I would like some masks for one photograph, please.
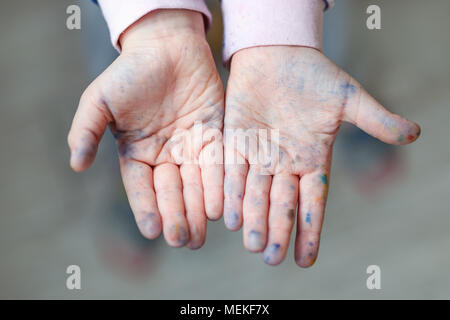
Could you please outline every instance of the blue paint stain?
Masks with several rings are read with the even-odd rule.
[[[71,154],[71,157],[75,158],[88,159],[93,158],[96,154],[97,150],[97,146],[94,144],[88,144],[79,149],[75,149]]]
[[[248,237],[248,246],[253,249],[260,249],[264,244],[262,241],[261,232],[260,232],[253,230],[249,232]]]
[[[320,176],[320,178],[322,182],[324,185],[328,185],[328,179],[326,174],[324,174]]]
[[[352,96],[356,91],[356,87],[348,82],[346,82],[340,86],[340,94],[343,99],[343,101],[341,107],[345,107],[350,96]]]
[[[171,230],[171,231],[173,234],[174,239],[178,244],[182,244],[183,245],[187,243],[189,237],[187,231],[183,226],[176,224],[177,225],[172,225]]]
[[[118,147],[118,151],[120,156],[126,158],[132,158],[135,152],[135,148],[136,149],[134,145],[126,144],[119,144]]]
[[[313,247],[312,246],[314,245],[313,242],[309,242],[309,246]]]
[[[273,257],[279,250],[281,246],[279,243],[274,243],[265,250],[264,257],[264,261],[267,263],[271,261]]]
[[[312,215],[308,212],[306,216],[306,223],[308,223],[312,226],[311,216]]]
[[[239,220],[239,216],[237,212],[232,212],[231,214],[227,214],[226,217],[226,225],[231,228],[235,228],[238,226]]]
[[[257,231],[253,230],[251,232],[250,230],[249,237],[260,237],[261,233]]]
[[[150,212],[150,213],[140,220],[137,223],[144,236],[147,235],[152,235],[152,236],[159,232],[161,227],[161,223],[159,217],[156,213]]]
[[[352,95],[356,92],[356,87],[348,82],[346,82],[340,86],[341,91],[341,95],[345,98],[347,98]]]

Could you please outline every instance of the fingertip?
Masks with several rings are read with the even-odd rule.
[[[179,240],[175,240],[167,239],[166,237],[166,241],[169,246],[175,248],[180,248],[186,246],[189,240],[187,239]]]
[[[254,247],[247,245],[245,245],[245,248],[248,252],[253,253],[261,253],[263,252],[263,248],[261,247]]]
[[[144,237],[150,240],[153,240],[157,238],[161,235],[162,231],[161,219],[158,213],[150,213],[140,220],[137,223],[139,230]]]
[[[86,136],[81,139],[76,139],[74,143],[74,137],[73,139],[69,133],[69,138],[68,138],[70,150],[70,165],[73,171],[78,172],[84,171],[90,167],[94,160],[96,156],[98,145],[95,140],[87,136]]]
[[[244,242],[244,246],[248,252],[256,253],[263,252],[266,243],[264,234],[261,232],[253,230],[251,230],[245,237]]]
[[[392,113],[387,110],[363,89],[362,94],[356,103],[351,104],[351,107],[346,110],[345,120],[351,122],[370,135],[386,143],[394,145],[404,145],[414,142],[420,135],[420,126],[413,122],[397,114]]]
[[[306,248],[302,248],[300,253],[298,250],[295,253],[295,260],[297,265],[302,268],[308,268],[314,265],[316,261],[318,255],[318,251],[314,250],[310,251],[305,249]]]
[[[417,129],[416,134],[416,140],[419,136],[420,138],[421,132],[422,130],[420,125],[416,123],[413,124],[415,124]]]
[[[312,243],[313,242],[309,242],[308,248],[306,248],[306,245],[300,248],[297,247],[295,253],[295,260],[297,265],[302,268],[308,268],[314,265],[316,261],[318,254],[318,248],[315,247]]]
[[[241,226],[235,225],[233,225],[225,221],[225,225],[226,229],[232,232],[236,232],[240,230]]]
[[[195,241],[191,240],[186,246],[191,250],[197,250],[203,247],[204,243],[205,243],[205,239],[203,239],[199,241]]]
[[[302,268],[308,268],[312,267],[315,263],[316,261],[316,257],[315,257],[308,259],[304,259],[300,258],[295,260],[297,265]]]
[[[267,259],[264,255],[264,253],[262,254],[264,263],[270,266],[274,266],[273,267],[280,265],[282,261],[275,261],[267,260]]]
[[[282,248],[280,244],[278,243],[274,243],[272,244],[267,246],[262,254],[263,261],[267,264],[271,266],[276,266],[280,264],[284,260],[284,256]]]
[[[206,219],[202,219],[202,223],[198,224],[192,223],[187,222],[190,226],[189,232],[190,236],[190,239],[186,246],[190,249],[192,250],[196,250],[201,248],[204,244],[206,239]],[[204,214],[203,212],[203,216],[204,218]]]
[[[421,129],[419,125],[413,122],[408,121],[408,125],[402,130],[402,129],[398,130],[398,133],[396,137],[393,137],[392,141],[387,141],[389,142],[396,145],[406,145],[411,143],[417,140],[420,135],[421,131]]]
[[[182,243],[174,242],[166,241],[169,246],[173,248],[180,248],[185,246],[186,244],[187,243]]]
[[[80,173],[86,170],[87,168],[88,167],[79,161],[70,159],[70,166],[73,171],[77,173]]]
[[[320,234],[315,232],[310,233],[310,232],[303,232],[297,233],[295,247],[294,256],[296,263],[299,267],[306,268],[313,266],[315,263],[319,253],[320,241]]]
[[[241,228],[241,226],[235,226],[235,227],[227,225],[226,223],[225,226],[226,227],[228,231],[235,232],[239,231]]]
[[[207,216],[210,221],[215,221],[220,220],[223,214],[222,209],[222,207],[223,206],[215,204],[217,205],[207,206],[205,210]]]
[[[189,243],[190,239],[189,233],[187,228],[188,227],[180,224],[176,224],[171,226],[165,233],[164,231],[164,236],[166,241],[169,246],[176,248],[182,247]]]
[[[242,220],[237,212],[225,212],[224,215],[224,221],[226,228],[230,231],[237,231],[241,229],[242,225]]]
[[[88,169],[93,162],[96,154],[96,147],[95,150],[85,150],[87,149],[81,150],[74,150],[71,154],[70,161],[70,165],[73,171],[78,172],[82,172]]]
[[[406,138],[407,142],[407,143],[411,143],[415,141],[420,137],[421,133],[421,126],[416,123],[412,122],[412,127],[414,128],[410,131],[412,132],[408,134]]]
[[[84,167],[81,166],[77,163],[73,163],[75,162],[70,161],[70,166],[73,171],[77,173],[81,173],[81,172],[85,171]]]
[[[161,228],[160,230],[152,233],[151,232],[147,232],[140,230],[142,236],[149,240],[152,240],[157,239],[161,234],[162,232]]]

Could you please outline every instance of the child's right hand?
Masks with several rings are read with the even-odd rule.
[[[129,201],[140,230],[144,236],[152,239],[158,237],[163,229],[167,244],[177,247],[185,245],[193,249],[201,247],[205,241],[206,229],[206,218],[217,219],[221,217],[223,204],[223,167],[210,161],[212,150],[222,150],[221,132],[223,124],[223,87],[215,66],[209,47],[205,39],[203,18],[200,13],[187,10],[158,10],[147,15],[127,30],[121,37],[122,52],[119,58],[88,87],[82,96],[68,138],[71,154],[71,167],[76,171],[86,170],[94,160],[98,144],[108,124],[117,140],[122,177]],[[220,133],[214,137],[202,137],[200,144],[189,147],[175,142],[178,133],[183,129],[192,134],[197,121],[202,121],[203,126]],[[181,145],[196,160],[203,157],[204,163],[188,164],[186,158],[177,156]]]
[[[233,56],[227,90],[225,124],[226,135],[239,130],[248,132],[248,141],[255,141],[254,146],[266,146],[266,140],[270,141],[269,166],[259,159],[268,159],[259,156],[257,148],[225,138],[225,203],[224,216],[227,227],[232,230],[237,230],[243,225],[244,246],[251,252],[263,252],[264,262],[273,265],[281,263],[285,257],[289,244],[291,231],[294,225],[296,208],[298,203],[297,225],[295,245],[295,260],[300,267],[312,266],[317,257],[328,189],[333,144],[343,121],[353,123],[369,134],[387,143],[399,145],[410,143],[416,140],[420,133],[420,126],[386,110],[353,79],[319,51],[311,48],[291,46],[262,46],[241,50]],[[278,130],[278,136],[272,137],[271,130]],[[267,132],[267,136],[259,136],[259,130]],[[226,159],[240,159],[241,163],[233,162]]]

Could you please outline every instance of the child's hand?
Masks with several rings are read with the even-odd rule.
[[[88,168],[94,160],[98,145],[108,123],[117,141],[122,177],[129,201],[141,233],[148,238],[157,238],[162,230],[169,245],[177,247],[187,244],[191,248],[200,248],[205,241],[206,217],[217,219],[221,216],[223,205],[223,166],[211,164],[212,149],[222,150],[221,136],[200,137],[200,143],[186,144],[180,141],[180,133],[194,133],[194,124],[200,122],[208,129],[220,134],[223,124],[223,88],[204,34],[204,22],[200,13],[186,10],[160,10],[149,14],[129,28],[121,37],[122,53],[114,63],[89,86],[83,94],[69,134],[68,140],[71,151],[71,166],[76,171],[82,171]],[[200,157],[205,161],[198,164],[191,163]]]
[[[240,229],[243,220],[244,227],[243,238],[245,247],[252,252],[263,252],[263,257],[266,262],[273,265],[281,263],[285,256],[295,218],[296,207],[299,200],[295,254],[295,260],[300,267],[313,265],[318,253],[319,241],[329,183],[332,147],[342,121],[351,122],[371,135],[387,143],[400,145],[415,141],[420,133],[420,126],[387,111],[353,79],[317,50],[302,47],[274,46],[250,48],[240,51],[233,56],[226,97],[225,131],[225,202],[224,216],[227,227],[232,230]],[[269,175],[260,175],[256,165],[228,165],[231,157],[249,158],[256,155],[245,154],[245,144],[236,146],[227,139],[229,131],[238,128],[260,128],[279,129],[279,160],[268,171]],[[256,135],[249,140],[258,140]]]

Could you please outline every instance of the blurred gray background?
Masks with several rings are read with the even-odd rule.
[[[325,14],[324,52],[359,81],[389,109],[422,125],[422,136],[415,144],[397,148],[386,147],[349,126],[344,126],[335,146],[330,192],[319,257],[314,267],[302,270],[295,265],[292,247],[285,262],[276,268],[265,265],[259,255],[246,252],[242,245],[241,234],[228,232],[221,221],[208,223],[207,245],[197,251],[169,248],[162,239],[148,241],[140,236],[134,223],[121,183],[113,140],[110,134],[106,134],[93,167],[83,174],[71,173],[66,136],[80,96],[86,87],[115,57],[100,10],[88,1],[50,0],[30,1],[1,1],[0,8],[0,156],[0,298],[52,298],[75,299],[83,298],[216,299],[288,299],[337,298],[341,299],[450,298],[450,153],[449,132],[450,110],[450,0],[408,0],[387,1],[337,0],[336,7]],[[208,1],[216,21],[208,36],[220,68],[221,23],[219,1]],[[82,31],[66,29],[66,7],[76,3],[82,7]],[[368,4],[378,4],[382,11],[382,30],[370,31],[365,27]],[[81,266],[82,290],[66,290],[66,267],[72,264]],[[366,267],[374,264],[381,267],[381,290],[367,290],[366,285]],[[221,68],[224,81],[228,74]]]

